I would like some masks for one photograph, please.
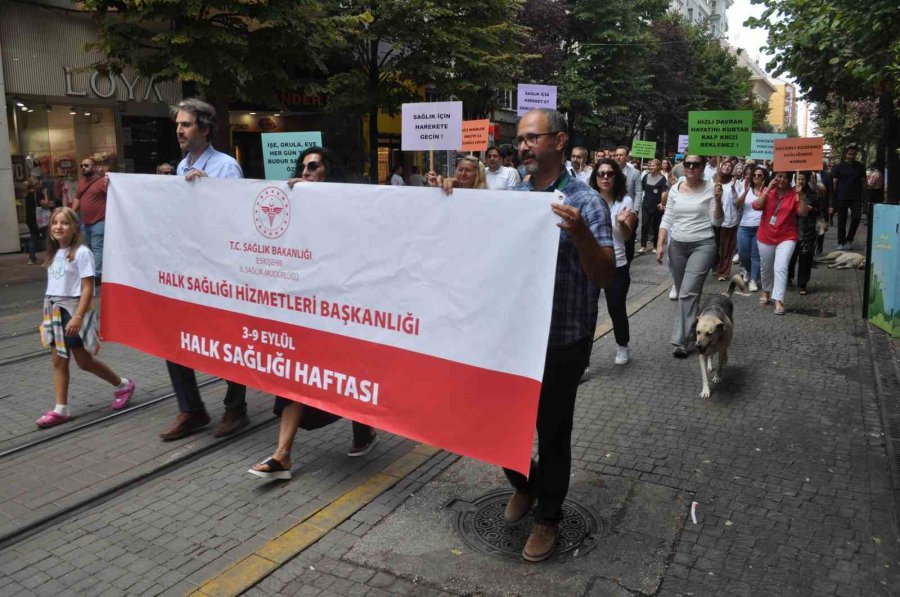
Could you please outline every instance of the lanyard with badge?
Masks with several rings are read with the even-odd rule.
[[[771,226],[775,226],[777,221],[777,217],[779,208],[787,193],[785,195],[778,199],[775,205],[775,208],[773,214],[770,219],[769,223]],[[776,195],[777,197],[777,190]]]

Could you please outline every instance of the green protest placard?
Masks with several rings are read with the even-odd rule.
[[[638,158],[651,159],[655,157],[657,143],[653,141],[634,140],[631,150],[631,155]]]
[[[690,111],[689,116],[689,133],[688,154],[706,156],[747,156],[751,153],[752,111]]]

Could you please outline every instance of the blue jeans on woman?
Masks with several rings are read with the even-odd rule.
[[[757,235],[758,227],[740,226],[738,230],[738,251],[740,264],[750,277],[750,280],[760,282],[760,259],[757,241]]]

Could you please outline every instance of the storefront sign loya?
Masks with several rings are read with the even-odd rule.
[[[147,78],[137,74],[133,74],[133,78],[129,79],[125,73],[101,73],[97,71],[92,71],[89,78],[87,87],[76,89],[77,84],[74,79],[76,74],[74,70],[68,67],[64,67],[65,85],[65,95],[75,97],[87,97],[89,89],[92,96],[103,99],[115,98],[118,91],[118,84],[121,83],[126,93],[125,99],[129,101],[152,101],[165,102],[155,82],[153,77]]]
[[[328,183],[287,184],[282,182],[206,178],[190,182],[178,177],[112,173],[106,219],[103,314],[104,337],[157,356],[449,450],[528,473],[551,314],[559,231],[544,194],[457,189],[450,199],[438,189]],[[135,317],[135,313],[153,313],[154,317]]]

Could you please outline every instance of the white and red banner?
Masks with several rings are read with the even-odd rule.
[[[283,182],[205,178],[187,182],[181,177],[110,174],[105,240],[102,321],[104,338],[234,381],[326,410],[379,428],[528,474],[550,320],[559,232],[545,193],[457,190],[449,197],[437,189],[321,183],[296,184],[292,190]]]

